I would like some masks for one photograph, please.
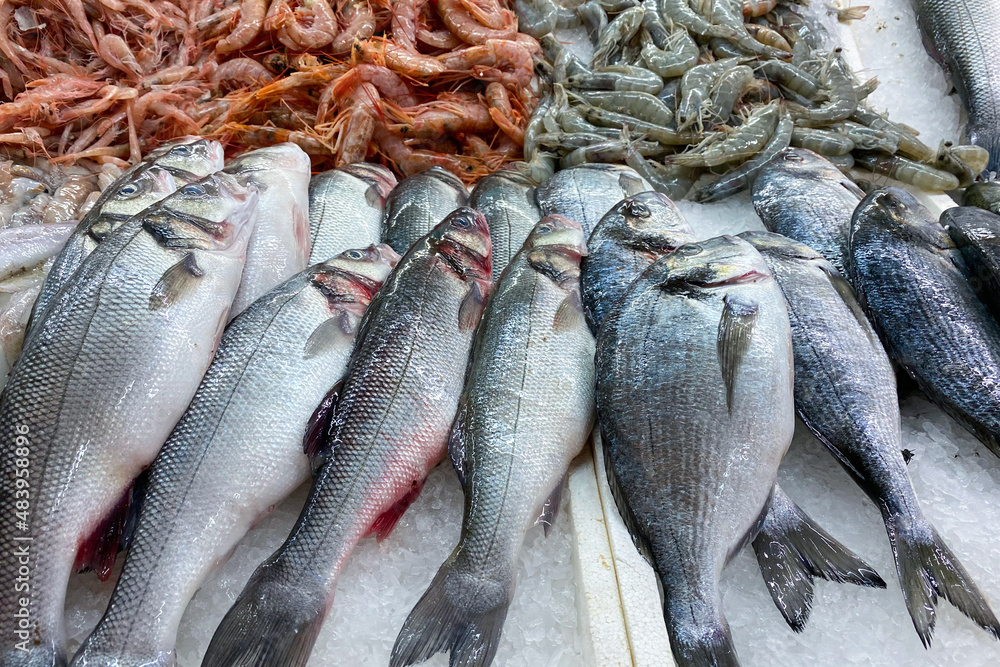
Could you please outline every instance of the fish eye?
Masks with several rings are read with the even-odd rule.
[[[171,150],[176,154],[182,156],[189,155],[193,152],[192,146],[188,144],[183,144],[176,146]]]
[[[804,162],[804,158],[800,155],[793,153],[789,153],[784,156],[785,161],[793,162],[797,162],[799,163]]]
[[[185,185],[182,191],[185,195],[194,197],[203,196],[207,193],[203,186],[193,184]]]
[[[350,250],[345,253],[346,257],[352,259],[359,260],[363,258],[363,253],[358,250]]]
[[[123,196],[130,196],[138,193],[139,189],[138,185],[135,183],[127,183],[119,189],[118,193]]]
[[[467,228],[472,224],[467,218],[459,217],[454,220],[453,224],[458,227],[463,228]]]
[[[535,230],[539,234],[547,234],[552,231],[552,227],[548,225],[541,225]]]
[[[681,254],[687,256],[693,256],[698,254],[702,252],[702,247],[696,244],[689,244],[680,247],[677,251]]]

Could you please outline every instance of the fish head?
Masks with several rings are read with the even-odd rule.
[[[362,180],[372,186],[383,201],[387,198],[392,189],[395,188],[398,182],[394,174],[387,168],[383,166],[369,163],[356,163],[339,168],[340,170]]]
[[[421,178],[431,178],[442,183],[458,192],[467,193],[467,188],[460,178],[451,172],[439,166],[434,166],[429,169],[416,175]]]
[[[978,207],[963,206],[947,209],[942,215],[940,221],[942,225],[951,230],[951,237],[961,240],[960,246],[970,243],[984,242],[994,244],[1000,229],[1000,216]]]
[[[246,243],[256,223],[257,193],[240,185],[233,176],[218,171],[198,181],[183,186],[143,215],[143,225],[164,247],[196,249],[241,255],[245,252]]]
[[[221,169],[224,164],[224,150],[220,142],[200,137],[184,137],[170,144],[156,149],[147,156],[147,160],[161,167],[171,170],[179,178],[188,182],[200,179]]]
[[[346,311],[360,317],[401,257],[387,245],[380,244],[361,249],[351,249],[343,252],[331,259],[311,268],[310,280],[326,298],[331,310]]]
[[[950,237],[935,217],[909,192],[901,188],[889,187],[872,191],[857,207],[852,220],[851,235],[852,245],[856,236],[866,231],[878,231],[892,236],[907,244],[926,248],[936,252],[949,252],[956,249]]]
[[[311,166],[310,158],[297,144],[286,142],[249,151],[230,161],[223,171],[234,176],[243,184],[252,183],[257,184],[266,179],[266,173],[276,169],[292,171],[299,173],[309,173]]]
[[[114,184],[95,213],[88,231],[90,235],[99,241],[105,238],[120,225],[121,221],[139,213],[176,191],[177,184],[171,172],[155,164],[137,171],[126,181]]]
[[[606,216],[608,224],[607,233],[623,245],[648,255],[652,261],[684,244],[695,241],[696,237],[688,224],[681,215],[674,203],[664,194],[650,190],[622,200]]]
[[[588,254],[585,235],[580,224],[574,220],[557,214],[553,214],[545,217],[535,225],[524,244],[529,264],[536,270],[548,275],[561,284],[571,284],[579,281],[581,259]]]
[[[808,149],[795,147],[787,147],[770,160],[762,169],[761,174],[769,179],[785,177],[799,178],[809,178],[815,180],[832,180],[839,181],[845,178],[843,174],[835,165],[819,155]]]
[[[791,260],[826,260],[823,256],[807,245],[778,233],[755,231],[740,233],[739,238],[748,242],[761,253]]]
[[[683,245],[654,264],[662,273],[662,284],[668,288],[681,287],[686,290],[693,288],[709,290],[735,285],[757,283],[772,279],[769,268],[760,253],[748,242],[737,237],[726,235],[704,241]]]
[[[491,283],[492,259],[492,247],[488,224],[482,213],[469,207],[458,207],[431,231],[427,238],[432,250],[444,259],[460,277],[482,283]]]

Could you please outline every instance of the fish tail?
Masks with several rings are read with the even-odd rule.
[[[887,531],[894,552],[904,600],[916,631],[925,647],[930,647],[936,619],[935,607],[939,597],[945,598],[960,611],[996,638],[1000,638],[1000,624],[978,587],[957,558],[932,526],[922,516],[916,521],[904,513],[886,511],[884,518]]]
[[[509,605],[512,585],[460,572],[449,558],[440,569],[427,590],[407,617],[394,645],[389,667],[404,667],[421,662],[442,651],[450,651],[450,667],[486,667],[493,661]]]
[[[1000,131],[991,124],[985,123],[970,123],[968,130],[969,139],[971,143],[980,147],[988,151],[990,156],[987,168],[987,172],[1000,173]]]
[[[803,630],[810,614],[814,592],[814,578],[818,577],[840,583],[850,583],[868,587],[885,588],[886,584],[874,569],[833,538],[789,499],[779,487],[775,485],[769,507],[753,546],[761,571],[775,604],[793,630],[799,633]]]
[[[269,561],[259,567],[217,629],[202,663],[202,667],[303,667],[307,662],[324,619],[327,607],[325,587],[319,584],[312,586],[303,583],[300,577],[281,576],[280,565]]]
[[[691,632],[680,632],[675,628],[670,632],[671,652],[678,667],[740,667],[740,665],[729,626],[723,618],[718,618],[716,623],[711,624],[703,622]]]

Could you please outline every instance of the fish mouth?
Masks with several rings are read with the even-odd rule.
[[[710,288],[714,288],[728,286],[733,286],[747,284],[756,284],[771,279],[770,275],[754,270],[750,270],[736,276],[726,278],[719,281],[703,283],[701,287]]]

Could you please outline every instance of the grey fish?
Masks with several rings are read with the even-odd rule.
[[[963,206],[972,206],[987,210],[993,213],[1000,214],[1000,182],[994,181],[975,183],[965,190],[962,201]]]
[[[980,0],[913,0],[918,22],[927,42],[932,46],[932,53],[947,69],[969,115],[968,135],[971,143],[986,148],[990,152],[989,171],[1000,171],[1000,3]]]
[[[682,245],[696,240],[695,234],[672,201],[666,195],[653,191],[641,193],[623,200],[613,207],[595,227],[588,242],[588,256],[584,258],[582,266],[582,295],[588,324],[595,336],[607,314],[614,308],[629,285],[653,262]]]
[[[382,232],[382,241],[401,254],[405,254],[414,243],[426,235],[450,213],[468,202],[468,191],[460,179],[449,171],[435,166],[426,171],[405,178],[389,195],[386,201]]]
[[[303,434],[316,406],[322,402],[332,380],[343,375],[362,313],[399,257],[385,245],[349,251],[297,274],[255,302],[226,328],[217,353],[190,405],[150,469],[148,485],[124,567],[105,615],[74,658],[74,667],[146,667],[176,665],[175,634],[188,603],[213,568],[224,561],[252,523],[309,478],[309,463],[302,446]]]
[[[395,176],[387,169],[378,165],[359,163],[317,174],[311,180],[309,186],[309,215],[311,242],[309,260],[311,264],[325,261],[348,249],[380,243],[382,233],[382,224],[386,199],[396,184]]]
[[[587,249],[579,223],[560,216],[542,218],[510,263],[488,304],[476,336],[470,368],[449,442],[449,454],[465,490],[466,500],[462,534],[458,543],[406,620],[394,646],[389,667],[401,667],[425,660],[440,651],[450,651],[452,667],[487,666],[493,661],[514,589],[518,555],[528,528],[542,522],[546,535],[555,519],[568,466],[584,445],[592,427],[594,414],[594,339],[582,317],[579,264]]]
[[[443,456],[457,408],[475,328],[491,288],[491,253],[487,222],[479,212],[463,207],[450,214],[412,247],[388,277],[363,318],[346,374],[314,416],[309,432],[314,435],[306,445],[318,471],[298,523],[282,547],[258,567],[216,631],[203,662],[203,667],[300,667],[306,664],[325,616],[331,606],[338,573],[357,542],[369,533],[384,539],[422,487],[427,475]]]
[[[946,228],[953,241],[961,252],[965,261],[970,284],[979,295],[993,310],[995,316],[1000,316],[1000,216],[979,208],[969,207],[956,207],[947,210],[943,213],[940,221]]]
[[[543,215],[563,215],[580,223],[586,236],[590,235],[596,225],[609,210],[624,198],[655,189],[632,168],[622,165],[597,163],[580,165],[560,171],[539,186],[536,192],[537,202]]]
[[[472,191],[469,200],[469,206],[483,213],[489,225],[493,251],[492,279],[497,280],[512,258],[519,250],[532,229],[542,216],[535,199],[535,182],[514,170],[500,170],[480,180]]]
[[[928,397],[978,437],[989,448],[1000,456],[1000,327],[969,284],[961,253],[931,213],[903,189],[888,187],[868,195],[856,211],[852,224],[849,271],[859,300],[871,318],[889,355],[913,378]]]
[[[776,485],[777,470],[794,433],[792,344],[784,299],[760,254],[740,238],[722,236],[702,243],[685,245],[654,263],[629,287],[618,309],[607,316],[597,340],[597,399],[607,473],[618,508],[640,550],[651,560],[662,587],[665,618],[674,658],[680,667],[732,667],[739,664],[721,604],[719,581],[723,567],[746,543],[752,541],[766,582],[788,623],[800,630],[809,614],[814,576],[872,586],[885,586],[875,573],[809,519]]]
[[[741,235],[761,252],[785,297],[789,311],[795,364],[795,403],[799,416],[879,508],[889,537],[907,610],[924,645],[929,647],[935,623],[935,606],[939,598],[947,599],[978,624],[996,634],[999,623],[972,578],[921,511],[907,471],[902,448],[899,407],[893,366],[845,279],[820,255],[804,245],[775,234],[749,231]]]
[[[29,331],[45,311],[56,294],[71,278],[84,261],[103,240],[128,219],[172,193],[180,186],[206,176],[223,168],[224,152],[220,142],[198,138],[187,138],[176,143],[154,150],[139,164],[125,172],[104,190],[87,215],[80,221],[50,270],[32,312],[28,327]]]
[[[5,639],[0,651],[0,663],[7,667],[65,665],[63,612],[67,582],[75,563],[94,568],[103,579],[110,574],[131,496],[132,481],[150,464],[194,394],[215,350],[242,272],[246,244],[253,226],[256,198],[226,174],[215,174],[186,187],[126,222],[100,244],[70,282],[57,293],[26,345],[0,398],[0,510],[0,536],[7,544],[24,546],[27,555],[8,548],[0,552],[0,633]],[[27,499],[23,499],[21,479],[27,479]]]
[[[768,231],[776,232],[805,244],[828,259],[838,271],[843,273],[852,213],[865,194],[832,163],[809,150],[800,148],[788,148],[781,152],[760,171],[753,185],[753,205]]]

